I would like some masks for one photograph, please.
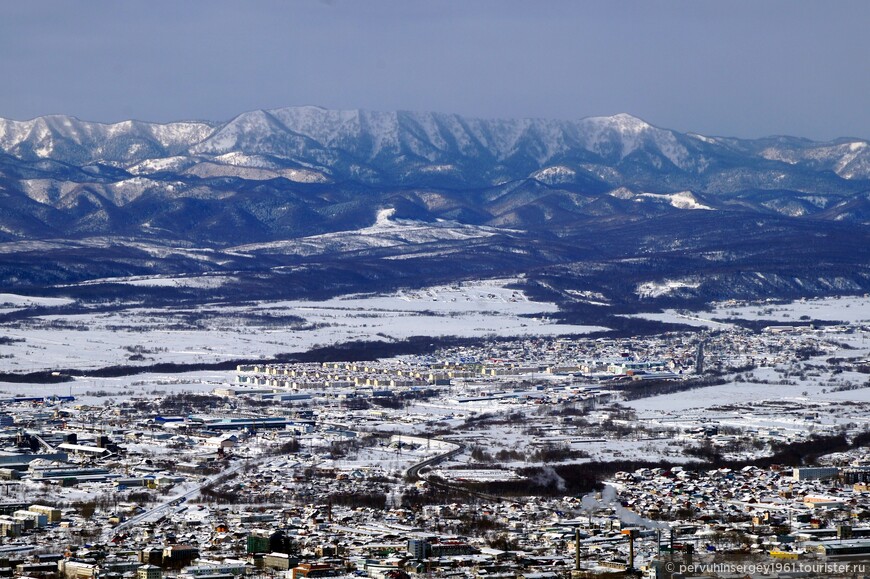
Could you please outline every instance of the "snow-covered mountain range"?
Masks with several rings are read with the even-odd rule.
[[[568,121],[531,119],[484,120],[437,113],[344,111],[299,107],[244,113],[226,123],[186,121],[166,124],[126,121],[114,124],[91,123],[64,116],[49,116],[26,121],[0,120],[0,189],[4,194],[0,233],[9,239],[48,235],[129,234],[148,233],[156,226],[183,238],[199,237],[219,244],[238,240],[217,237],[209,229],[245,225],[256,229],[255,240],[268,240],[353,228],[370,224],[381,207],[395,207],[401,216],[456,219],[468,223],[525,228],[555,224],[569,216],[580,219],[671,208],[688,209],[742,208],[788,215],[864,221],[868,218],[867,191],[870,187],[870,148],[867,141],[852,138],[823,143],[788,137],[748,140],[686,134],[656,127],[627,114]],[[182,219],[178,212],[202,214]]]
[[[648,165],[663,173],[678,171],[701,176],[723,170],[726,166],[799,167],[812,171],[830,171],[845,179],[870,179],[870,148],[867,141],[848,138],[825,144],[789,137],[748,140],[706,137],[658,128],[628,114],[568,121],[536,119],[483,120],[438,113],[341,111],[308,106],[246,112],[225,123],[184,121],[166,124],[126,121],[114,124],[91,123],[64,116],[48,116],[26,121],[0,120],[0,150],[24,161],[52,160],[76,166],[103,164],[138,174],[184,169],[201,162],[265,169],[299,165],[331,176],[377,182],[413,182],[426,175],[455,172],[467,178],[463,170],[477,170],[470,182],[493,184],[500,178],[519,179],[544,170],[568,167],[573,176],[584,173],[604,181],[618,177],[618,169]]]
[[[681,274],[715,268],[723,286],[714,290],[700,284],[697,294],[731,296],[738,290],[765,295],[752,272],[765,270],[765,280],[778,279],[789,295],[838,287],[856,291],[870,287],[867,224],[870,220],[870,145],[865,139],[845,138],[823,143],[788,136],[751,140],[682,133],[653,126],[628,114],[567,121],[532,119],[484,120],[437,113],[345,111],[298,107],[244,113],[227,122],[188,121],[165,124],[130,121],[104,125],[58,115],[24,121],[0,120],[0,277],[8,286],[57,283],[112,276],[271,268],[284,273],[316,261],[320,278],[297,278],[295,288],[372,289],[429,274],[438,282],[480,274],[517,274],[557,266],[559,279],[588,275],[590,260],[618,260],[598,267],[600,282],[634,278],[633,287],[650,279],[650,271],[632,264],[647,263],[658,272]],[[826,267],[830,269],[821,282],[811,277]],[[274,286],[264,282],[260,290],[271,292]],[[621,281],[609,291],[622,292]]]

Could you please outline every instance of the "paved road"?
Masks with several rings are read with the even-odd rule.
[[[425,460],[410,467],[406,472],[406,476],[409,480],[414,481],[422,480],[419,474],[422,469],[440,463],[460,454],[466,450],[465,444],[449,442],[450,444],[456,444],[457,448],[447,452]],[[427,484],[447,490],[451,490],[490,501],[497,502],[506,500],[501,497],[478,492],[469,489],[463,486],[440,482],[426,479]],[[439,440],[438,442],[448,442]]]
[[[409,467],[406,472],[406,477],[411,480],[414,481],[420,480],[419,473],[423,468],[438,464],[455,456],[465,451],[466,447],[464,444],[455,443],[439,440],[438,442],[449,444],[453,444],[457,446],[455,449],[430,458]]]

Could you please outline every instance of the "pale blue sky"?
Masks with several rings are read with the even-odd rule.
[[[870,1],[854,0],[830,2],[795,0],[662,1],[492,0],[233,0],[29,0],[0,3],[0,117],[22,119],[53,113],[70,114],[86,120],[113,121],[129,118],[153,121],[189,119],[225,120],[247,110],[311,104],[332,108],[427,110],[483,117],[543,117],[569,119],[628,112],[662,127],[705,134],[747,137],[787,133],[821,140],[842,136],[870,137]]]

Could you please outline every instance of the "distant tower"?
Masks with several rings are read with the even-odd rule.
[[[579,574],[581,567],[580,535],[580,531],[579,527],[575,527],[575,571]]]
[[[705,340],[701,340],[698,344],[696,355],[695,368],[695,373],[699,375],[703,373],[704,365],[704,348]]]

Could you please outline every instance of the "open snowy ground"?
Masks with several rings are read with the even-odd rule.
[[[830,372],[801,378],[787,368],[762,368],[747,373],[754,381],[737,380],[724,384],[625,402],[624,405],[637,410],[639,416],[650,416],[667,414],[676,416],[689,411],[697,411],[735,404],[754,404],[770,400],[789,400],[804,404],[824,404],[838,402],[870,402],[870,386],[867,375],[853,372],[846,372],[833,376]],[[850,383],[860,387],[849,389],[841,388]],[[818,364],[820,360],[809,360],[810,364]],[[850,350],[852,355],[859,354]]]
[[[75,302],[71,299],[63,298],[35,297],[4,293],[0,293],[0,313],[7,313],[24,309],[30,307],[35,307],[39,306],[50,307],[68,305]]]
[[[35,384],[0,382],[0,397],[20,396],[25,397],[48,396],[74,396],[77,402],[90,405],[101,405],[105,403],[117,403],[119,399],[167,394],[196,392],[209,393],[218,386],[232,382],[235,377],[235,372],[207,371],[165,374],[159,373],[150,373],[108,378],[98,377],[80,377],[68,382],[53,384]]]
[[[862,296],[825,298],[795,301],[783,304],[757,304],[741,305],[730,303],[718,303],[710,314],[699,314],[705,317],[716,318],[733,318],[751,320],[757,319],[776,320],[786,325],[800,320],[802,316],[807,316],[803,319],[813,319],[829,321],[840,321],[857,324],[870,322],[870,297]]]
[[[728,320],[768,320],[774,323],[785,325],[796,323],[805,323],[810,320],[833,321],[855,324],[870,323],[870,297],[860,296],[847,296],[794,301],[787,303],[760,303],[746,304],[735,302],[722,302],[717,304],[709,311],[694,312],[669,309],[659,313],[644,313],[629,317],[640,317],[662,322],[678,323],[714,329],[725,329],[733,326]]]
[[[513,280],[499,279],[370,296],[346,296],[323,301],[300,301],[260,302],[244,305],[207,304],[196,308],[155,309],[132,307],[105,313],[66,315],[44,315],[0,326],[0,334],[7,339],[0,346],[0,371],[16,373],[67,368],[84,369],[120,365],[144,365],[158,362],[207,363],[233,359],[270,358],[278,354],[305,351],[315,347],[356,340],[395,341],[418,335],[466,337],[581,334],[605,329],[600,327],[556,324],[545,318],[557,309],[553,304],[530,301],[521,291],[505,287]]]

